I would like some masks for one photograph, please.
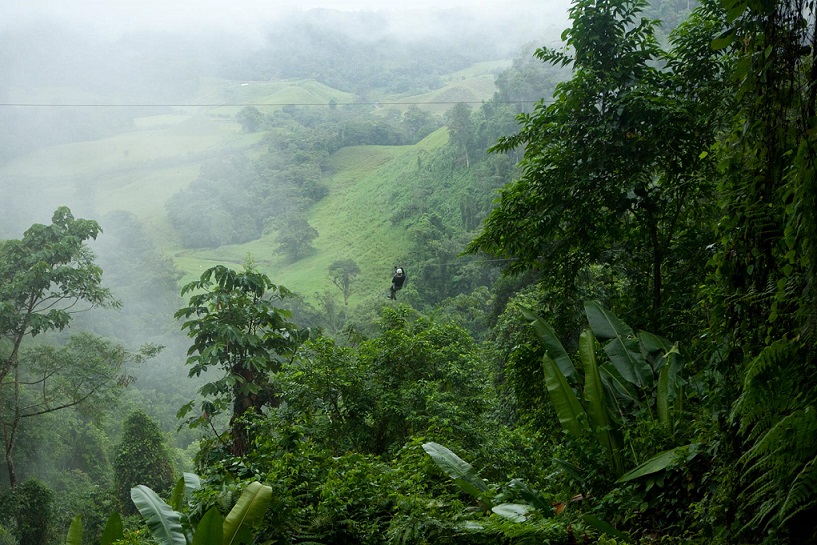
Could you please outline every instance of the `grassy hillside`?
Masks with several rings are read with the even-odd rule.
[[[34,222],[47,222],[56,206],[67,205],[79,216],[101,219],[109,212],[125,209],[139,218],[162,251],[173,258],[187,282],[206,268],[217,263],[240,265],[249,255],[276,282],[311,298],[315,292],[334,288],[325,276],[328,266],[335,260],[353,258],[362,270],[350,304],[386,291],[394,263],[407,249],[408,235],[390,224],[390,183],[407,170],[416,168],[418,154],[445,144],[448,132],[443,128],[416,145],[395,147],[369,146],[343,148],[329,159],[335,175],[327,182],[329,193],[310,211],[309,223],[319,231],[314,254],[291,264],[275,250],[274,232],[250,243],[196,251],[183,249],[167,218],[165,202],[196,179],[203,161],[218,154],[252,149],[264,135],[243,133],[233,116],[245,104],[325,104],[334,98],[338,103],[352,102],[352,97],[312,81],[262,82],[235,82],[207,79],[188,105],[163,114],[135,119],[131,130],[109,138],[43,148],[15,159],[0,167],[0,192],[8,196],[0,206],[0,216],[7,209],[8,222],[0,227],[13,235]],[[453,74],[445,88],[405,100],[412,103],[484,100],[493,94],[492,66],[479,66],[470,73]],[[451,104],[429,104],[429,109],[446,110]],[[206,107],[202,104],[218,104],[226,106]]]
[[[8,162],[0,170],[0,191],[7,196],[5,204],[18,211],[29,211],[28,215],[41,222],[48,221],[50,212],[60,205],[67,205],[78,215],[100,217],[113,210],[128,210],[147,222],[149,229],[157,229],[157,241],[161,247],[169,249],[176,244],[169,236],[168,226],[162,224],[165,220],[164,204],[171,195],[185,187],[195,178],[202,163],[214,154],[247,148],[258,142],[262,135],[242,133],[239,126],[231,119],[215,119],[202,115],[162,115],[155,118],[136,119],[133,131],[104,139],[43,148]],[[33,222],[29,217],[27,224],[8,227],[18,230]]]
[[[271,113],[286,104],[326,104],[333,100],[338,103],[347,103],[354,102],[354,95],[337,90],[313,80],[261,81],[229,81],[212,78],[204,80],[198,93],[193,99],[194,104],[215,104],[228,106],[216,108],[209,108],[206,112],[210,115],[226,115],[232,117],[246,104],[258,104],[257,108],[264,113]]]
[[[511,61],[493,61],[474,64],[466,69],[451,74],[445,78],[443,86],[430,92],[418,95],[393,99],[394,103],[417,104],[434,114],[444,114],[455,102],[477,103],[491,98],[496,89],[494,81],[497,72],[511,65]]]
[[[390,223],[391,208],[389,200],[392,188],[389,182],[396,179],[406,170],[416,168],[418,155],[444,144],[447,140],[447,130],[441,129],[416,145],[395,147],[375,146],[346,147],[331,157],[331,166],[338,172],[329,181],[329,193],[311,211],[309,222],[320,234],[313,244],[316,251],[312,255],[292,263],[275,250],[274,233],[252,242],[209,250],[180,250],[173,254],[176,264],[185,274],[183,281],[191,280],[208,267],[218,263],[239,266],[249,257],[276,282],[302,294],[310,300],[315,292],[337,289],[327,280],[326,271],[333,261],[353,258],[362,270],[349,304],[354,304],[372,295],[378,295],[388,287],[393,266],[409,245],[407,234]]]

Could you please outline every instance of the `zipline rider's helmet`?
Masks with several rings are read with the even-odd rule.
[[[396,271],[396,273],[398,276],[402,276],[403,275],[403,271],[402,268],[398,268]]]

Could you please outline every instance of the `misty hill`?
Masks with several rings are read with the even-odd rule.
[[[104,32],[51,19],[21,21],[10,27],[0,23],[0,40],[9,45],[0,52],[0,121],[5,129],[0,136],[0,163],[38,147],[106,137],[125,129],[132,118],[168,112],[167,104],[217,98],[201,92],[208,78],[262,82],[289,80],[313,80],[354,96],[356,101],[373,101],[443,90],[448,75],[479,62],[513,58],[524,43],[554,41],[562,29],[565,15],[561,7],[556,15],[541,7],[520,17],[515,5],[497,10],[450,10],[346,13],[332,10],[313,10],[268,21],[249,21],[241,28],[197,26],[190,20],[183,30],[139,28]],[[85,105],[127,105],[122,108],[93,109]],[[61,105],[56,109],[13,105]]]
[[[222,106],[178,108],[171,112],[133,118],[131,129],[109,137],[45,147],[10,160],[0,168],[0,188],[6,197],[0,203],[3,233],[16,233],[34,221],[45,222],[58,204],[68,204],[77,216],[102,219],[121,209],[136,216],[161,249],[173,258],[187,280],[212,263],[242,263],[249,254],[278,282],[309,295],[326,284],[325,270],[332,261],[354,255],[362,267],[361,286],[372,292],[407,245],[406,234],[389,222],[390,182],[399,177],[401,170],[415,167],[418,156],[447,142],[446,130],[439,130],[418,144],[409,146],[365,146],[343,147],[327,157],[327,166],[333,174],[327,177],[327,194],[309,214],[309,220],[321,235],[314,241],[315,254],[292,264],[276,253],[272,232],[250,242],[198,250],[183,250],[180,235],[169,223],[165,204],[197,178],[206,160],[235,153],[260,153],[262,133],[244,133],[234,117],[241,107],[226,104],[261,103],[323,102],[348,100],[347,95],[312,81],[243,84],[210,78],[194,98],[208,97]],[[438,91],[463,97],[487,99],[494,88],[487,86],[483,74],[471,77],[459,76]],[[415,103],[439,97],[433,94],[410,100]]]
[[[496,17],[491,27],[473,13],[455,10],[413,14],[351,13],[318,10],[266,25],[260,33],[237,37],[226,33],[199,35],[145,31],[99,38],[53,25],[2,31],[20,47],[0,54],[0,64],[10,75],[0,83],[0,116],[8,129],[0,138],[0,236],[14,236],[33,222],[46,222],[57,205],[68,205],[76,215],[105,221],[123,211],[134,215],[160,251],[173,259],[185,282],[213,263],[242,264],[249,255],[275,280],[309,297],[327,287],[326,269],[333,261],[353,256],[360,266],[359,291],[350,302],[385,288],[392,265],[414,252],[421,237],[408,219],[428,209],[416,203],[429,198],[450,211],[467,206],[472,228],[486,204],[463,203],[474,175],[425,171],[450,144],[444,118],[456,103],[473,109],[496,94],[496,82],[523,50],[528,59],[533,46],[522,47],[522,40],[532,37],[535,18]],[[515,93],[502,99],[532,103],[549,92],[536,77],[514,82]],[[281,236],[301,228],[315,233],[301,251],[281,252]],[[486,132],[467,144],[479,155],[496,139]],[[501,177],[488,173],[480,199],[488,202]],[[438,188],[445,198],[413,184],[435,187],[442,176],[455,186]],[[455,258],[465,242],[447,243],[446,260]],[[252,124],[245,115],[258,116]]]

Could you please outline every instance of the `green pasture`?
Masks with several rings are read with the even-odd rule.
[[[78,210],[90,210],[100,215],[116,210],[125,210],[135,214],[160,236],[159,244],[163,247],[173,246],[170,229],[163,206],[170,196],[183,189],[197,177],[201,163],[215,155],[250,147],[259,141],[262,135],[242,133],[239,125],[232,120],[213,119],[205,116],[173,115],[137,118],[136,130],[103,139],[43,148],[10,161],[0,169],[0,189],[12,192],[11,187],[25,183],[27,196],[47,203],[52,208],[62,204]],[[21,207],[32,203],[20,202]]]
[[[423,94],[395,99],[398,108],[401,101],[407,105],[416,104],[424,109],[436,114],[443,114],[452,107],[454,103],[463,102],[474,105],[491,98],[496,90],[495,76],[489,73],[485,73],[471,76],[462,75],[455,77],[450,77],[448,82],[443,87]]]
[[[315,104],[324,105],[333,100],[339,104],[355,102],[354,95],[340,91],[313,80],[255,81],[238,81],[209,79],[196,99],[196,104],[217,104],[221,107],[209,107],[207,110],[210,115],[224,115],[232,117],[247,105],[255,105],[259,111],[268,114],[281,109],[285,105]]]
[[[313,300],[315,292],[337,290],[325,276],[329,265],[336,260],[352,258],[362,268],[350,305],[387,290],[393,265],[408,249],[408,234],[390,224],[392,183],[408,170],[417,168],[418,158],[427,151],[446,144],[447,130],[441,129],[414,146],[364,146],[341,149],[329,160],[334,175],[327,181],[329,194],[310,211],[309,223],[319,232],[312,255],[291,263],[276,250],[275,232],[249,243],[204,250],[184,250],[167,218],[165,202],[197,177],[202,163],[213,156],[241,150],[250,153],[264,135],[243,133],[233,116],[245,103],[279,104],[328,103],[332,98],[341,104],[353,101],[353,97],[313,81],[238,82],[210,79],[203,82],[200,92],[185,105],[159,115],[136,118],[130,131],[107,138],[43,148],[17,158],[0,167],[0,191],[14,193],[23,208],[34,201],[41,207],[68,206],[98,219],[113,211],[127,210],[139,218],[160,249],[172,258],[183,275],[181,283],[197,278],[204,269],[217,264],[240,267],[249,256],[274,281]],[[460,76],[438,91],[404,100],[414,102],[486,100],[493,92],[493,80],[483,65],[481,74]],[[232,104],[236,106],[204,107],[193,104]],[[441,111],[451,106],[439,105]]]
[[[488,75],[493,78],[498,73],[512,66],[512,60],[496,60],[494,61],[486,61],[472,64],[471,66],[451,74],[445,79],[449,81],[459,81],[465,78],[471,78]]]
[[[337,173],[329,181],[329,194],[312,209],[309,219],[311,225],[320,233],[313,243],[315,253],[291,263],[276,250],[273,233],[248,243],[205,250],[180,250],[174,253],[175,264],[183,273],[183,282],[194,279],[209,266],[220,264],[239,267],[248,257],[277,284],[283,285],[312,301],[316,292],[336,290],[325,273],[333,261],[354,258],[361,270],[350,304],[354,304],[385,291],[389,285],[392,267],[408,248],[409,240],[404,231],[392,225],[390,221],[392,182],[408,169],[416,168],[418,153],[445,140],[445,131],[438,131],[416,146],[360,146],[341,149],[331,159],[330,163]]]
[[[178,113],[179,114],[170,114],[139,117],[134,119],[134,128],[137,130],[162,130],[190,119],[191,115]]]

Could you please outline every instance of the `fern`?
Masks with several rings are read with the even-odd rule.
[[[781,523],[787,523],[797,514],[817,505],[817,495],[814,494],[817,489],[817,471],[814,470],[817,465],[817,457],[813,457],[802,469],[796,476],[784,501],[780,512]]]
[[[814,470],[817,451],[814,439],[817,434],[817,412],[813,406],[807,407],[784,417],[756,442],[741,460],[746,466],[746,477],[747,485],[740,497],[746,511],[755,513],[743,529],[761,526],[768,530],[781,530],[794,517],[817,503],[817,474]]]
[[[561,543],[567,541],[568,535],[568,522],[563,518],[547,518],[535,517],[524,522],[514,522],[502,517],[492,516],[484,518],[484,536],[496,536],[496,542],[509,542],[518,545],[531,545],[545,543]]]
[[[774,420],[768,418],[770,414],[780,414],[792,409],[793,398],[779,393],[789,392],[796,388],[795,375],[789,368],[790,364],[798,359],[799,346],[789,341],[780,340],[765,348],[751,363],[746,373],[743,391],[734,406],[731,419],[739,422],[741,434],[751,430],[750,437],[756,437],[767,431]]]
[[[753,360],[746,373],[743,391],[733,408],[731,419],[739,424],[748,448],[740,460],[743,475],[738,499],[744,523],[741,533],[761,528],[773,534],[785,533],[792,520],[817,504],[817,441],[817,401],[812,381],[802,371],[811,367],[808,363],[808,352],[794,341],[778,341],[769,346]]]

